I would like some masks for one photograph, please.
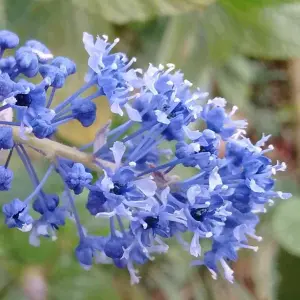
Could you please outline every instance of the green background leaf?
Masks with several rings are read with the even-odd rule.
[[[299,236],[300,220],[299,214],[300,210],[300,203],[299,199],[293,199],[279,204],[272,218],[272,226],[274,237],[282,247],[292,254],[300,256],[300,240]]]

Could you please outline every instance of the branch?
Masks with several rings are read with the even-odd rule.
[[[98,172],[102,170],[95,162],[97,162],[101,165],[109,168],[114,169],[114,164],[110,162],[96,158],[91,154],[80,151],[75,148],[53,141],[49,139],[38,139],[33,135],[25,132],[26,139],[21,138],[19,132],[19,127],[15,126],[12,126],[13,132],[13,137],[15,142],[21,144],[29,146],[37,149],[42,151],[47,159],[54,161],[58,157],[62,157],[77,162],[84,164],[87,167],[93,170]]]

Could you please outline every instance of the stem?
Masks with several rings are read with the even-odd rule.
[[[124,132],[130,128],[134,123],[134,122],[130,120],[131,121],[128,121],[121,125],[113,129],[108,133],[108,137],[110,137],[116,134],[121,134],[119,133],[123,134],[123,132]]]
[[[17,143],[29,146],[40,150],[44,153],[47,159],[54,161],[56,157],[61,157],[72,160],[72,161],[81,163],[93,170],[98,172],[102,170],[95,163],[96,160],[102,165],[108,168],[114,169],[114,164],[110,162],[96,158],[95,159],[93,155],[86,153],[80,151],[75,148],[53,141],[49,139],[39,139],[35,137],[35,136],[31,134],[25,133],[26,139],[22,139],[19,134],[19,128],[12,126],[13,132],[14,141]]]
[[[29,166],[29,162],[24,153],[22,149],[17,145],[16,148],[16,152],[17,150],[18,155],[22,162],[26,170],[29,175],[32,182],[34,189],[39,183],[38,179],[35,173],[32,169],[30,165]]]
[[[126,160],[129,161],[133,160],[134,157],[135,159],[141,149],[145,146],[146,143],[153,140],[156,136],[155,132],[159,132],[160,134],[160,129],[161,125],[159,122],[158,124],[152,127],[153,128],[146,133],[141,140],[138,145],[131,154],[130,154],[128,159]]]
[[[56,93],[56,88],[52,88],[52,90],[50,96],[48,100],[47,106],[45,107],[49,108],[51,105],[54,97],[55,91]]]
[[[86,237],[85,236],[83,229],[81,225],[80,220],[75,204],[74,199],[64,179],[63,173],[62,170],[63,170],[58,164],[58,169],[57,167],[58,172],[61,177],[63,182],[64,182],[65,191],[69,200],[70,205],[73,213],[74,215],[75,221],[80,239],[81,240],[82,240]]]
[[[24,201],[26,203],[30,202],[36,195],[38,195],[41,190],[43,186],[46,182],[47,180],[54,168],[54,165],[50,165],[49,169],[47,171],[42,179],[36,188]]]
[[[31,162],[30,158],[27,153],[23,145],[17,145],[16,147],[18,154],[22,161],[27,171],[31,178],[34,188],[36,188],[39,184],[40,183],[39,179]],[[46,202],[46,196],[43,190],[41,189],[40,191],[41,201],[42,199],[41,204],[45,212],[47,211],[47,206],[45,200]]]
[[[114,217],[110,217],[109,222],[110,222],[110,226],[111,234],[112,236],[116,236],[116,233],[114,221]]]
[[[57,112],[61,110],[61,109],[65,107],[75,99],[81,94],[88,89],[97,82],[97,77],[94,78],[83,86],[76,92],[74,94],[64,101],[54,108],[55,112]]]
[[[14,148],[14,145],[10,150],[5,164],[4,166],[7,170],[8,164],[9,166],[10,159],[11,159]]]
[[[117,222],[118,220],[119,227],[122,233],[125,234],[126,233],[124,225],[120,216],[119,215],[115,216],[117,217]]]
[[[6,104],[0,107],[0,112],[10,107],[10,104]]]
[[[133,133],[123,139],[122,138],[122,142],[126,142],[134,138],[143,133],[147,130],[151,128],[156,124],[154,123],[150,123],[149,125],[142,127],[137,130]]]
[[[140,177],[145,175],[151,173],[155,172],[159,170],[164,169],[171,166],[172,167],[176,166],[176,165],[181,163],[184,162],[185,158],[183,159],[179,159],[175,158],[175,159],[165,164],[152,168],[150,168],[140,173],[137,177]]]
[[[65,116],[67,117],[63,117],[60,121],[56,121],[55,123],[52,123],[52,127],[53,126],[57,127],[58,126],[66,123],[74,119],[74,117],[72,116]]]
[[[16,122],[4,121],[0,121],[0,125],[4,125],[15,126],[20,126],[21,123],[20,122]]]

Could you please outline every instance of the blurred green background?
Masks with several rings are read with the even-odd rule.
[[[241,252],[239,261],[233,266],[237,282],[232,285],[222,280],[213,281],[203,268],[189,268],[189,258],[175,243],[168,254],[141,268],[142,281],[139,286],[130,287],[127,272],[107,265],[98,265],[88,272],[82,270],[74,260],[73,251],[77,239],[73,224],[69,224],[59,232],[57,241],[42,240],[40,248],[28,246],[28,235],[1,225],[0,262],[0,299],[13,300],[107,299],[210,300],[226,299],[231,300],[289,300],[300,299],[300,201],[299,197],[300,147],[300,1],[294,0],[0,0],[0,27],[18,32],[23,42],[30,38],[40,39],[57,55],[69,56],[77,62],[79,72],[68,80],[67,87],[56,95],[56,102],[61,100],[81,85],[86,67],[87,56],[81,43],[83,31],[122,38],[118,49],[138,58],[138,66],[146,68],[149,61],[156,64],[171,62],[184,71],[188,79],[215,96],[224,96],[230,103],[240,106],[239,115],[249,120],[249,134],[255,141],[262,132],[273,134],[272,142],[276,148],[272,156],[287,162],[289,167],[287,174],[278,181],[278,189],[293,192],[293,200],[282,202],[269,209],[268,214],[263,216],[258,232],[265,237],[258,253]],[[91,141],[97,128],[111,117],[107,106],[101,101],[95,126],[84,130],[75,122],[63,128],[59,133],[59,138],[66,143],[78,145]],[[15,179],[13,192],[1,194],[1,201],[25,195],[30,192],[31,185],[19,162],[14,160]],[[91,221],[83,209],[86,194],[77,200],[83,214],[83,220],[87,228],[106,233],[107,228]],[[62,187],[53,176],[45,189],[61,193]],[[34,156],[39,175],[44,173],[46,162]]]

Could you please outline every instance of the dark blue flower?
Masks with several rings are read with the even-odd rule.
[[[109,257],[115,259],[120,259],[123,255],[125,246],[126,246],[125,240],[123,238],[115,236],[111,236],[107,241],[105,244],[104,249],[103,249],[105,254]]]
[[[101,190],[90,190],[88,196],[88,200],[86,206],[86,207],[91,214],[94,215],[95,215],[100,212],[104,212],[105,210],[104,206],[103,205],[107,200],[107,199],[104,194]]]

